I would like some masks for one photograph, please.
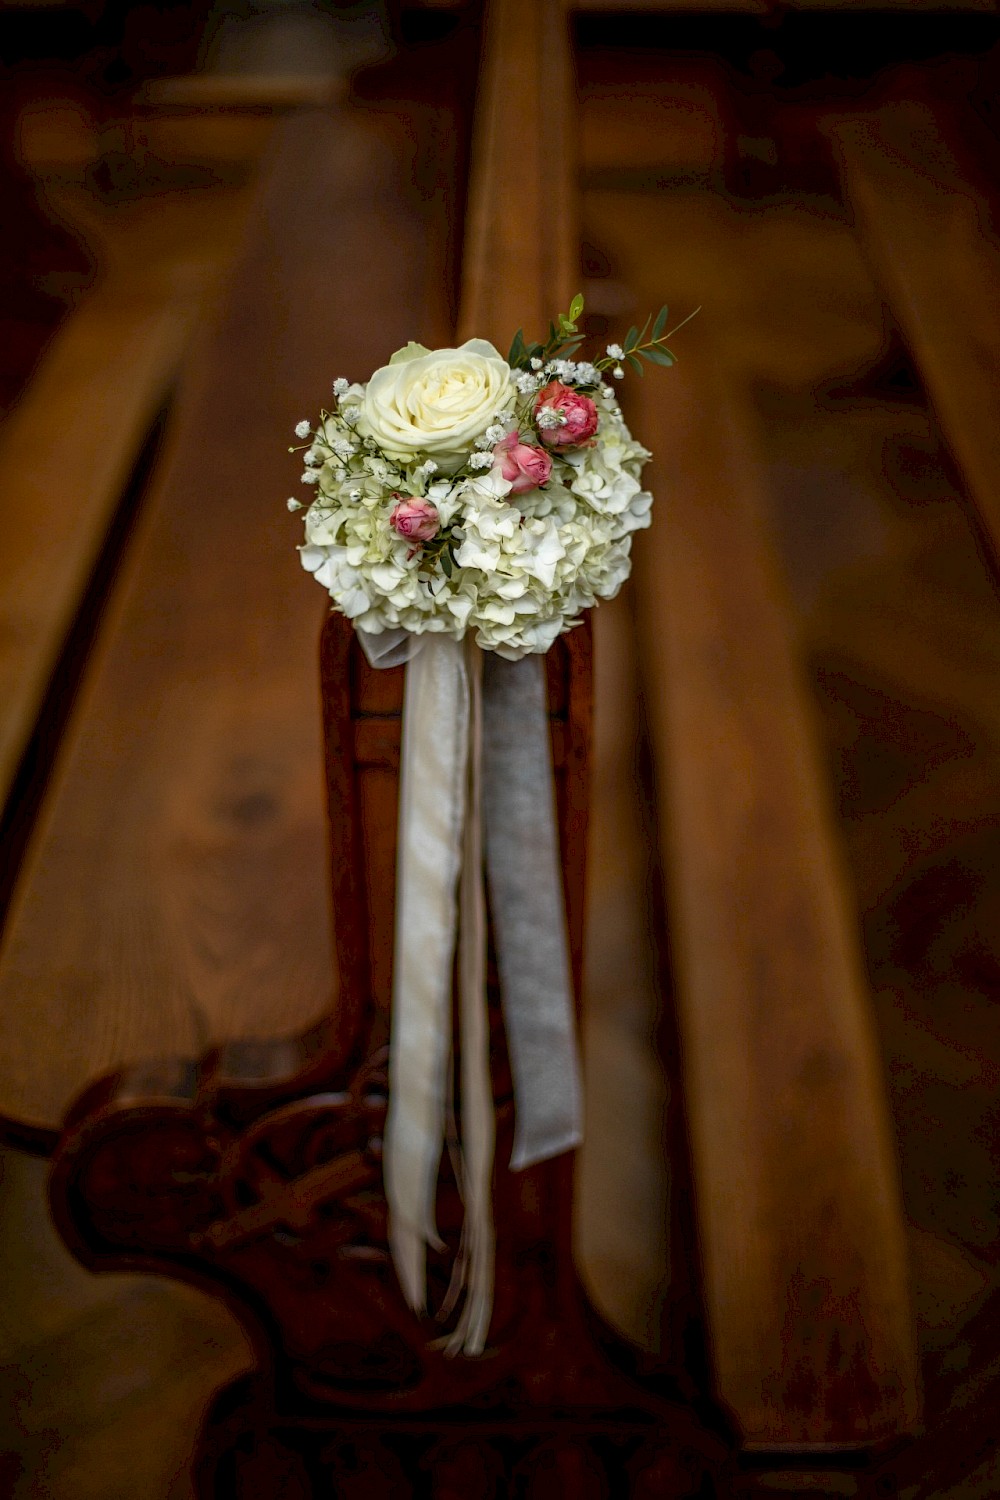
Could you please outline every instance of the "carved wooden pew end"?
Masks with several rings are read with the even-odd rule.
[[[569,1251],[572,1162],[566,1156],[516,1174],[505,1168],[512,1140],[512,1106],[494,964],[489,995],[499,1142],[495,1186],[498,1231],[496,1303],[487,1353],[479,1360],[451,1359],[434,1347],[434,1333],[405,1307],[390,1264],[380,1151],[387,1101],[388,968],[383,957],[392,932],[391,881],[403,673],[368,669],[348,622],[331,614],[323,635],[322,663],[340,995],[352,997],[328,1022],[330,1034],[311,1060],[300,1044],[298,1072],[243,1085],[222,1071],[223,1054],[119,1076],[89,1092],[75,1110],[53,1165],[52,1200],[58,1223],[78,1257],[91,1266],[153,1269],[211,1288],[227,1299],[253,1336],[261,1373],[219,1398],[206,1425],[199,1471],[202,1495],[230,1493],[246,1445],[255,1456],[233,1493],[252,1496],[269,1462],[341,1485],[353,1474],[386,1496],[411,1493],[409,1476],[430,1464],[440,1485],[452,1465],[502,1477],[518,1492],[534,1494],[546,1474],[579,1495],[693,1493],[726,1463],[726,1446],[697,1411],[696,1392],[668,1363],[649,1386],[626,1376],[630,1355],[587,1305]],[[549,703],[574,970],[580,970],[591,655],[589,625],[559,642],[549,655]],[[439,1223],[449,1251],[429,1263],[431,1305],[444,1301],[463,1212],[447,1163],[439,1183]]]

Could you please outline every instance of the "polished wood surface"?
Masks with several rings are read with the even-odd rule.
[[[59,654],[80,604],[132,466],[173,381],[195,312],[188,298],[171,299],[162,305],[124,302],[113,284],[94,293],[58,333],[32,383],[30,393],[4,425],[0,441],[0,490],[5,543],[0,560],[0,596],[3,600],[0,643],[0,800],[5,800],[35,723]]]
[[[840,156],[847,198],[855,211],[863,243],[908,344],[951,447],[964,474],[991,549],[1000,558],[1000,452],[996,416],[1000,384],[1000,302],[997,295],[1000,247],[993,224],[987,185],[968,172],[955,116],[946,102],[906,97],[887,101],[869,114],[836,121],[830,128]]]
[[[628,69],[612,57],[598,91],[591,58],[584,60],[584,219],[593,335],[619,329],[642,298],[668,294],[681,313],[700,300],[714,367],[690,373],[701,390],[723,371],[722,406],[764,471],[753,491],[785,568],[783,611],[797,667],[818,712],[825,795],[834,809],[849,902],[863,934],[872,1008],[896,1130],[928,1420],[926,1436],[868,1468],[776,1455],[739,1475],[738,1493],[875,1494],[890,1484],[921,1500],[985,1500],[997,1492],[995,1350],[997,1346],[995,1082],[1000,1053],[995,1021],[997,734],[994,687],[1000,652],[995,599],[964,516],[973,512],[943,438],[891,331],[900,311],[884,304],[865,267],[872,244],[852,230],[833,198],[780,196],[736,204],[717,190],[722,131],[729,129],[726,91],[710,67],[681,58],[635,102]],[[698,1358],[658,1310],[678,1246],[656,1224],[657,1203],[675,1216],[688,1191],[660,1150],[665,1092],[676,1107],[677,1073],[664,1074],[648,1044],[657,994],[670,995],[665,961],[649,941],[665,920],[648,864],[655,821],[644,757],[630,610],[639,577],[618,602],[598,612],[596,867],[592,864],[589,973],[590,1097],[577,1251],[599,1306],[651,1347],[668,1338]],[[131,1477],[118,1383],[127,1365],[137,1382],[128,1420],[149,1411],[149,1452],[175,1440],[152,1343],[159,1337],[204,1389],[239,1366],[199,1351],[196,1323],[166,1295],[140,1313],[151,1358],[138,1363],[116,1338],[136,1307],[113,1278],[105,1310],[86,1309],[92,1281],[56,1293],[49,1341],[16,1348],[4,1376],[28,1425],[8,1442],[25,1460],[16,1500],[47,1464],[48,1492],[113,1498]],[[630,419],[659,455],[658,506],[670,505],[669,461],[656,430],[674,431],[668,384],[694,362],[685,343],[680,370],[657,377],[648,432],[637,401]],[[30,1267],[8,1277],[0,1322],[33,1329]],[[87,1434],[53,1383],[61,1359],[85,1372]],[[349,147],[380,161],[407,215],[414,203],[382,152],[352,129]],[[237,1044],[225,1066],[250,1078],[275,1047]],[[146,1069],[133,1077],[133,1088],[191,1089],[191,1075]],[[702,475],[724,464],[713,430],[691,462]],[[148,1492],[188,1494],[150,1459]],[[58,1431],[67,1432],[65,1465],[42,1456]],[[361,749],[376,772],[384,740],[370,735]],[[386,122],[381,135],[404,141],[413,124]],[[17,1195],[4,1197],[5,1219],[17,1237]],[[79,1294],[87,1316],[71,1328],[69,1304]],[[35,1394],[23,1405],[25,1371]],[[628,128],[633,103],[643,128]],[[39,1274],[57,1274],[40,1254]]]
[[[568,20],[562,0],[494,0],[486,5],[483,32],[483,60],[474,139],[475,167],[470,184],[459,336],[492,338],[505,355],[518,327],[530,338],[541,338],[559,311],[566,311],[579,282],[577,216],[573,178],[575,162],[570,116],[572,82]]]
[[[54,1162],[50,1199],[60,1231],[79,1258],[95,1268],[145,1268],[218,1288],[245,1321],[258,1360],[254,1376],[216,1398],[198,1449],[196,1489],[207,1498],[228,1486],[247,1500],[264,1492],[286,1468],[315,1494],[344,1485],[355,1464],[340,1442],[373,1450],[362,1466],[370,1496],[411,1494],[420,1467],[446,1477],[452,1427],[474,1438],[476,1472],[501,1474],[512,1488],[553,1482],[569,1492],[596,1496],[624,1487],[639,1500],[670,1484],[699,1489],[728,1463],[718,1418],[673,1351],[648,1372],[657,1383],[628,1378],[629,1353],[588,1307],[571,1258],[572,1158],[568,1153],[515,1174],[509,1168],[514,1109],[492,951],[488,975],[494,1096],[497,1108],[495,1294],[488,1353],[477,1360],[448,1359],[434,1325],[406,1307],[391,1269],[380,1164],[388,1088],[386,1048],[393,923],[394,851],[403,673],[371,670],[345,618],[332,612],[324,628],[320,655],[331,871],[339,987],[338,1002],[292,1047],[227,1045],[193,1063],[132,1067],[89,1088],[69,1114]],[[583,951],[591,695],[590,622],[555,645],[547,659],[549,708],[571,968],[579,992]],[[442,1307],[460,1250],[461,1196],[446,1159],[442,1163],[437,1216],[445,1246],[427,1259],[433,1309]],[[498,283],[536,295],[535,276],[497,244],[473,241],[466,257],[466,287],[485,285],[484,257]],[[544,131],[519,138],[514,96],[497,137],[513,162],[527,148],[542,152]],[[511,181],[510,168],[488,151],[473,164],[472,203],[491,197],[492,174]],[[205,441],[197,428],[178,445],[179,464]],[[302,870],[282,895],[303,910]],[[501,64],[515,34],[497,22]],[[564,66],[562,93],[544,95],[552,108],[566,106]],[[463,295],[463,323],[476,292]],[[455,1310],[435,1315],[446,1328]],[[251,1470],[241,1456],[261,1455]]]
[[[322,798],[319,713],[313,656],[324,601],[300,574],[283,497],[296,487],[298,472],[286,449],[294,424],[328,384],[330,347],[349,370],[372,365],[410,334],[406,309],[420,264],[419,226],[386,200],[378,148],[321,153],[314,168],[308,149],[351,128],[317,112],[280,125],[245,258],[214,321],[204,328],[167,440],[167,449],[104,621],[8,918],[0,977],[5,1033],[0,1111],[51,1132],[80,1088],[122,1062],[199,1053],[214,1040],[293,1033],[330,1006],[330,944],[323,829],[314,812]],[[386,280],[381,324],[328,269],[331,243]],[[28,1058],[40,1033],[53,1044],[40,1075]]]
[[[100,130],[77,109],[60,103],[25,109],[20,123],[21,149],[51,205],[83,236],[95,260],[94,283],[57,330],[19,403],[0,427],[0,517],[5,542],[0,555],[0,807],[6,801],[62,650],[80,607],[139,454],[174,385],[184,351],[212,288],[236,252],[250,196],[247,187],[261,148],[243,129],[238,155],[220,160],[211,120],[189,118],[186,140],[159,113],[129,125],[132,145],[128,190],[94,191],[94,183],[124,128]]]
[[[636,402],[637,425],[657,455],[660,497],[652,531],[636,551],[640,649],[657,776],[659,829],[664,854],[710,1334],[719,1389],[749,1446],[866,1442],[913,1428],[919,1412],[906,1248],[896,1162],[860,947],[827,800],[809,701],[795,658],[794,617],[783,602],[745,396],[728,382],[704,336],[660,390],[645,382]]]

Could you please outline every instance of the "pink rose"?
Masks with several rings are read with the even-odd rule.
[[[440,523],[437,508],[428,501],[413,497],[409,498],[398,497],[398,502],[389,516],[389,523],[400,536],[414,544],[420,544],[433,538],[439,529]]]
[[[598,426],[598,413],[595,403],[589,398],[568,387],[559,381],[552,381],[539,392],[535,406],[536,421],[542,417],[538,424],[540,439],[549,446],[581,446],[594,436]],[[552,412],[562,419],[558,424],[546,425],[544,412]]]
[[[495,467],[499,467],[503,478],[511,482],[511,494],[519,494],[538,487],[546,482],[550,476],[553,461],[550,455],[540,448],[519,442],[519,434],[515,429],[493,448]]]

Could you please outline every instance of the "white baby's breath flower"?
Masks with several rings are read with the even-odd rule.
[[[311,425],[307,419],[303,419],[297,423],[294,430],[297,437],[303,439],[309,436],[311,429]]]
[[[564,425],[566,418],[562,413],[546,405],[542,405],[541,409],[537,411],[535,419],[537,425],[540,430],[554,429]]]
[[[624,350],[622,346],[616,343],[612,343],[607,346],[606,351],[607,355],[612,359],[619,361],[624,358]]]
[[[304,508],[302,502],[293,497],[288,497],[286,502],[287,508],[290,512],[294,512]]]
[[[543,361],[537,357],[533,357],[530,361],[531,369],[537,372],[541,370],[543,366]]]
[[[515,378],[515,382],[518,390],[521,395],[530,395],[535,393],[539,388],[540,382],[537,376],[530,373],[522,371]]]
[[[339,398],[343,396],[349,388],[349,381],[343,377],[339,377],[333,381],[332,389],[335,396]]]
[[[619,364],[613,368],[612,373],[615,379],[621,380],[624,376],[625,372],[623,367]]]
[[[470,468],[477,469],[485,469],[491,467],[493,462],[493,455],[491,451],[487,450],[481,450],[473,453],[469,458],[468,463]]]
[[[319,483],[320,478],[320,471],[317,469],[305,469],[301,477],[301,483],[310,485]]]

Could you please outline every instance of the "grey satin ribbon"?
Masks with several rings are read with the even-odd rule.
[[[530,655],[515,664],[443,635],[411,636],[401,630],[374,636],[358,631],[362,647],[375,668],[408,663],[403,718],[390,1064],[390,1100],[385,1143],[385,1183],[390,1212],[390,1245],[402,1289],[412,1308],[426,1308],[426,1245],[440,1246],[435,1220],[436,1181],[443,1144],[450,1068],[452,957],[458,945],[462,1099],[459,1182],[467,1212],[455,1276],[466,1285],[458,1326],[444,1345],[449,1353],[481,1354],[488,1332],[493,1292],[492,1174],[494,1133],[485,977],[486,923],[483,884],[483,843],[495,927],[503,1009],[515,1092],[515,1136],[511,1167],[520,1169],[577,1146],[582,1138],[582,1101],[558,849],[543,660]]]
[[[482,757],[487,875],[494,919],[502,1001],[515,1093],[515,1135],[510,1166],[519,1170],[581,1144],[582,1104],[556,824],[544,661],[535,654],[512,663],[487,652],[483,664],[483,728]]]

